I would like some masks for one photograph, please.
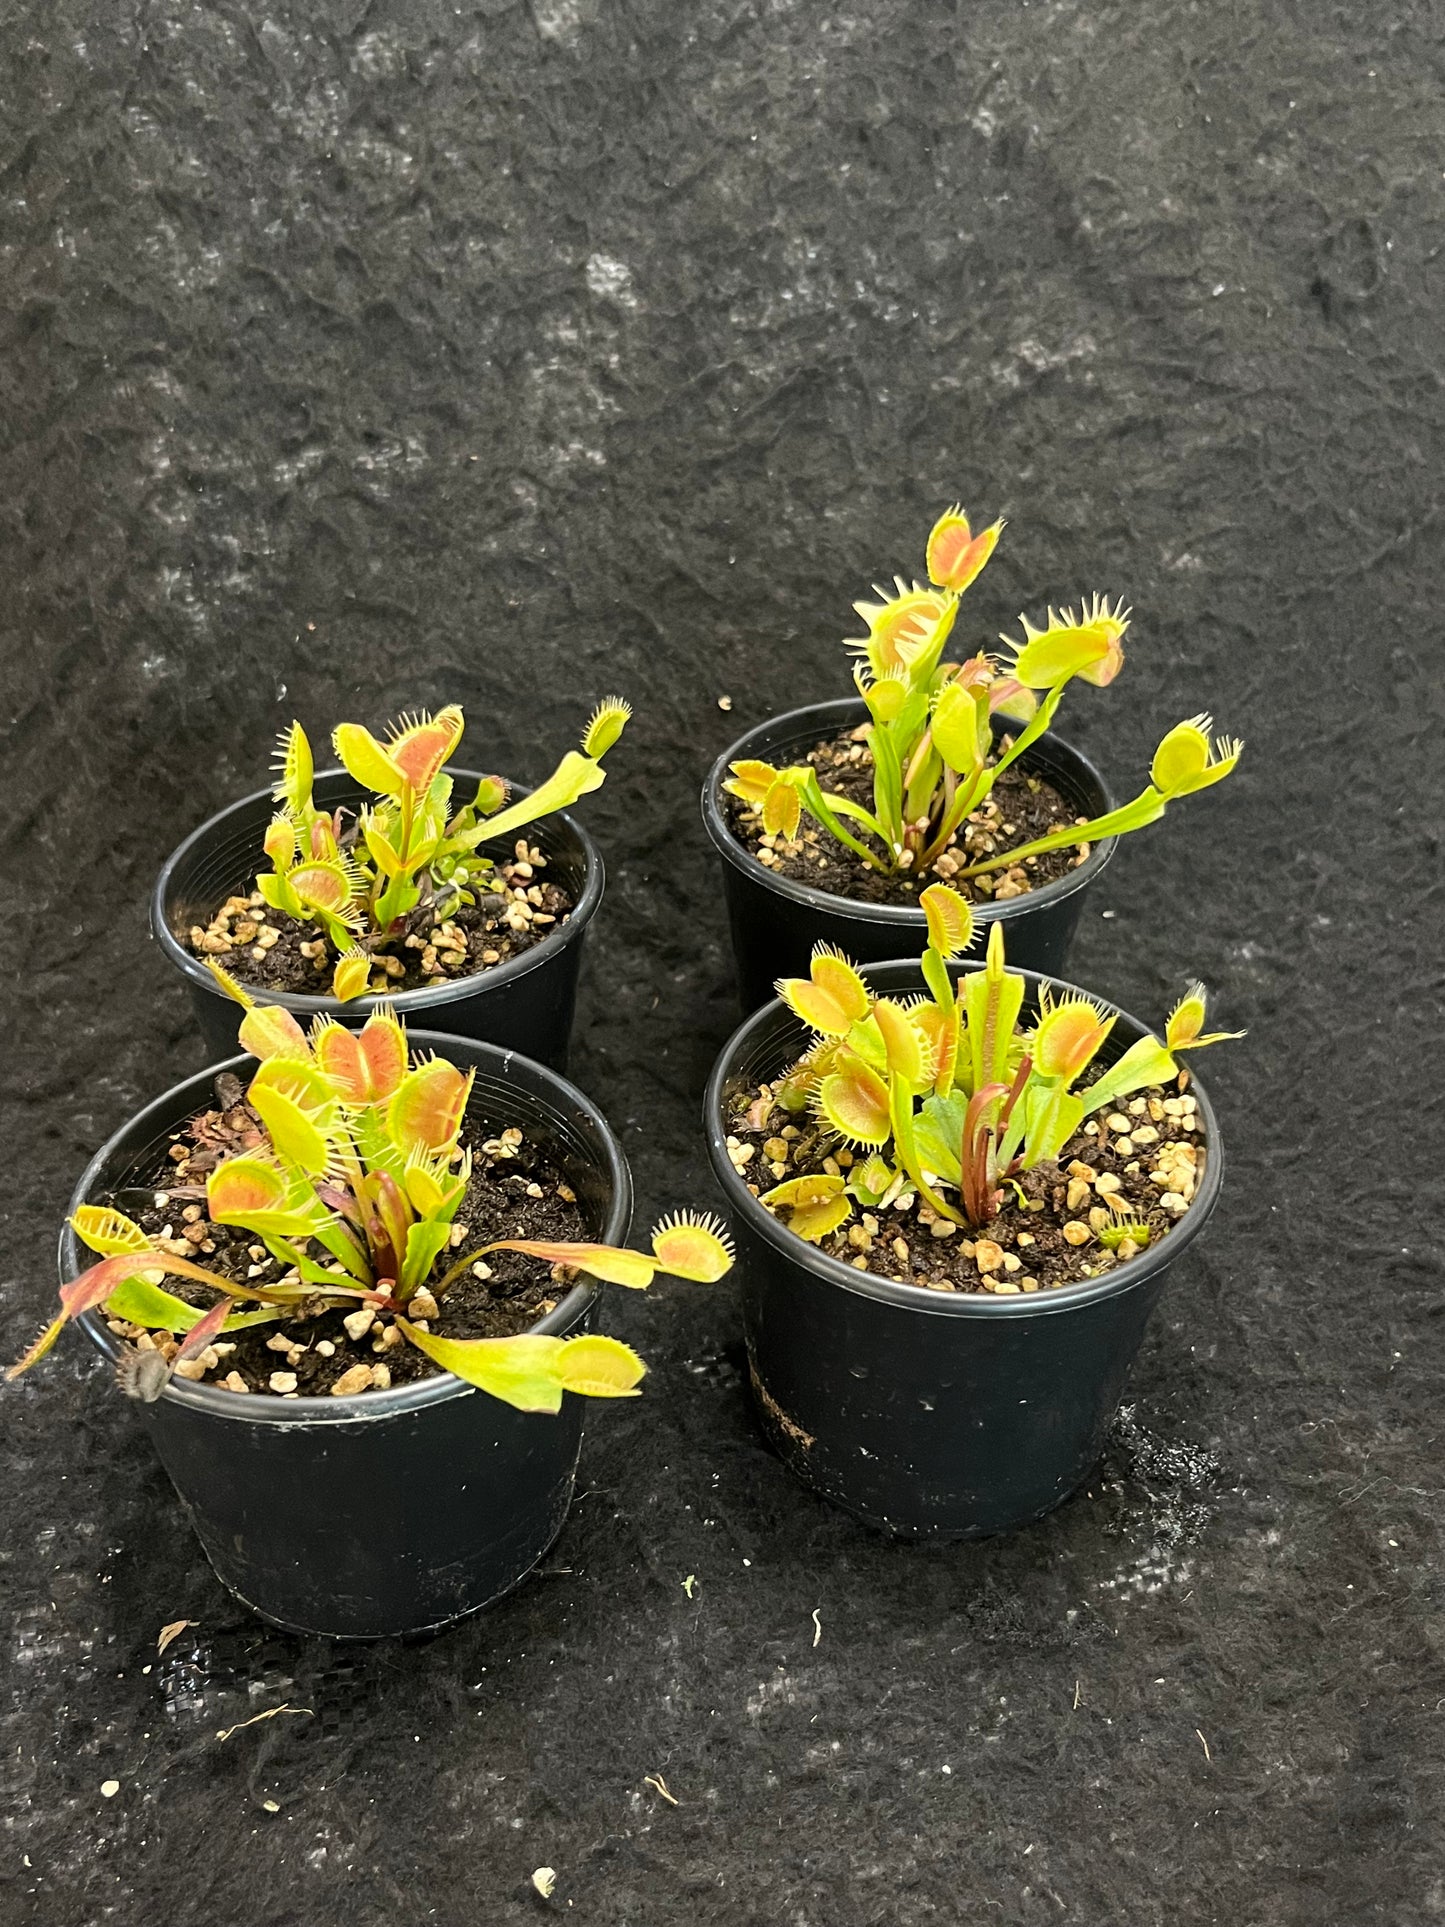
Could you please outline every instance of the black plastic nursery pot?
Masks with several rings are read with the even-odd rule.
[[[867,720],[866,705],[856,697],[808,706],[771,719],[742,736],[716,760],[703,787],[702,810],[705,825],[719,855],[743,1010],[751,1010],[771,997],[777,977],[806,975],[814,945],[826,941],[860,964],[921,955],[927,944],[925,912],[915,906],[865,904],[772,874],[738,841],[729,824],[723,786],[733,762],[751,758],[783,765],[801,759],[811,747]],[[1062,969],[1088,890],[1111,857],[1117,839],[1102,839],[1077,869],[1018,898],[974,905],[978,929],[974,949],[981,951],[991,922],[1003,921],[1010,965],[1050,973]],[[1101,775],[1083,754],[1049,731],[1021,757],[1021,767],[1048,780],[1083,815],[1098,816],[1115,806]],[[996,733],[1008,726],[996,720]]]
[[[526,828],[526,838],[548,858],[547,878],[565,887],[574,898],[574,910],[545,939],[518,957],[453,983],[420,987],[385,998],[366,996],[344,1004],[329,996],[254,989],[256,1002],[284,1005],[303,1022],[321,1012],[358,1028],[380,1001],[390,1002],[407,1022],[432,1022],[449,1033],[503,1046],[561,1069],[566,1067],[584,938],[604,892],[604,865],[595,841],[566,812],[557,812]],[[172,854],[159,875],[151,901],[151,930],[166,956],[186,981],[210,1059],[235,1053],[242,1008],[220,990],[184,939],[193,924],[205,925],[228,895],[251,890],[256,872],[264,865],[263,835],[276,806],[268,789],[247,796],[203,823]],[[344,769],[318,772],[312,793],[321,807],[357,809],[369,795]],[[460,790],[476,786],[479,773],[453,768]],[[496,858],[512,851],[483,843],[482,852]]]
[[[244,1396],[205,1384],[172,1379],[154,1404],[135,1404],[217,1576],[243,1602],[286,1629],[345,1637],[372,1637],[431,1629],[492,1603],[519,1583],[549,1549],[569,1510],[581,1437],[583,1400],[568,1393],[558,1414],[525,1414],[446,1373],[407,1385],[343,1398]],[[515,1124],[547,1147],[578,1196],[594,1236],[609,1243],[626,1239],[633,1205],[629,1168],[603,1116],[580,1091],[548,1069],[508,1050],[415,1029],[410,1042],[477,1072],[468,1114],[492,1135]],[[256,1061],[243,1055],[188,1079],[142,1110],[101,1149],[78,1184],[70,1209],[152,1174],[172,1132],[213,1102],[212,1081],[219,1069],[247,1077]],[[592,1327],[599,1287],[584,1279],[533,1330],[563,1336]],[[80,1321],[90,1341],[113,1361],[124,1344],[94,1312]],[[60,1240],[61,1279],[74,1278],[89,1258],[67,1223]]]
[[[776,1000],[743,1023],[719,1056],[706,1093],[705,1118],[712,1164],[732,1209],[752,1384],[761,1428],[800,1482],[875,1527],[909,1538],[971,1538],[1008,1531],[1042,1517],[1078,1487],[1093,1467],[1168,1270],[1202,1230],[1219,1197],[1223,1164],[1217,1119],[1199,1082],[1190,1083],[1206,1128],[1204,1166],[1195,1200],[1165,1239],[1102,1277],[1028,1296],[940,1292],[873,1276],[823,1254],[790,1232],[754,1198],[726,1153],[725,1101],[732,1092],[775,1079],[805,1049],[809,1035],[787,1007]],[[897,996],[925,989],[918,963],[899,959],[864,971],[875,991]],[[1100,1062],[1111,1061],[1146,1030],[1121,1012]],[[1041,975],[1027,971],[1026,1011],[1036,1008]]]

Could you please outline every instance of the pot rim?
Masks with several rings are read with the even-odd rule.
[[[587,830],[566,810],[556,810],[541,821],[560,819],[580,842],[584,858],[584,882],[579,899],[565,921],[522,955],[443,985],[422,986],[393,994],[375,993],[344,1002],[333,997],[242,984],[257,1003],[276,1004],[300,1015],[368,1016],[381,1004],[393,1006],[403,1018],[414,1012],[425,1013],[515,981],[549,961],[557,952],[581,937],[602,900],[606,871],[600,848]],[[150,898],[150,925],[152,934],[171,963],[194,986],[216,997],[224,995],[204,966],[175,936],[167,922],[166,907],[173,873],[194,848],[238,812],[272,799],[270,789],[260,789],[243,796],[205,820],[178,845],[163,865]],[[336,766],[316,771],[315,782],[335,777],[356,783],[348,771]],[[481,781],[481,773],[449,764],[449,773],[464,781]],[[508,782],[511,800],[521,800],[533,790]]]
[[[344,1399],[318,1395],[289,1398],[255,1395],[245,1398],[196,1381],[169,1379],[160,1399],[212,1416],[237,1421],[285,1426],[386,1421],[427,1409],[446,1400],[480,1391],[448,1371],[440,1371],[414,1383]],[[409,1040],[446,1057],[449,1047],[461,1046],[494,1061],[498,1076],[505,1077],[512,1060],[520,1060],[554,1086],[557,1098],[589,1119],[597,1133],[612,1193],[601,1242],[617,1242],[628,1234],[633,1204],[631,1173],[621,1149],[602,1112],[580,1089],[555,1071],[508,1048],[436,1031],[409,1030]],[[91,1159],[74,1190],[60,1231],[57,1255],[62,1282],[79,1274],[82,1247],[68,1220],[80,1205],[89,1201],[107,1162],[137,1129],[164,1130],[184,1097],[183,1117],[204,1106],[213,1078],[222,1071],[238,1072],[256,1060],[243,1053],[187,1077],[142,1108],[117,1129]],[[600,1282],[583,1277],[550,1313],[528,1328],[529,1333],[551,1335],[573,1326],[601,1294]],[[76,1321],[92,1344],[114,1364],[122,1354],[123,1341],[109,1330],[100,1311],[92,1311]]]
[[[713,1170],[731,1208],[760,1236],[789,1260],[825,1283],[908,1310],[942,1317],[1028,1317],[1066,1313],[1128,1292],[1174,1261],[1202,1230],[1218,1201],[1223,1179],[1224,1151],[1217,1116],[1197,1075],[1191,1070],[1190,1089],[1204,1118],[1206,1155],[1202,1182],[1188,1209],[1166,1238],[1103,1276],[1032,1294],[953,1293],[882,1278],[831,1258],[792,1233],[755,1198],[727,1156],[723,1096],[736,1062],[785,1007],[776,997],[746,1018],[725,1044],[710,1074],[704,1101],[704,1122]],[[1064,994],[1090,997],[1145,1030],[1131,1014],[1064,979],[1026,969],[1014,971],[1036,989],[1044,983]],[[919,959],[895,959],[859,967],[865,978],[905,967],[922,982]],[[953,960],[953,969],[968,968],[966,961]],[[800,1020],[794,1019],[801,1039],[805,1033]]]
[[[710,768],[702,790],[702,816],[710,838],[719,854],[750,881],[763,883],[776,894],[812,909],[865,922],[921,932],[926,926],[926,914],[920,907],[896,904],[867,904],[774,874],[737,840],[730,827],[722,801],[722,785],[731,764],[746,757],[754,738],[786,724],[800,724],[804,718],[818,717],[822,735],[830,722],[840,727],[851,717],[861,721],[868,713],[862,698],[840,698],[783,712],[752,727],[721,753]],[[1008,921],[1036,908],[1060,902],[1092,883],[1111,859],[1119,839],[1110,836],[1095,843],[1086,861],[1062,877],[999,904],[983,900],[972,905],[977,921]],[[1100,771],[1081,750],[1051,729],[1038,738],[1039,745],[1051,743],[1067,751],[1097,785],[1108,809],[1115,808],[1114,799]],[[1021,763],[1027,768],[1027,751]]]

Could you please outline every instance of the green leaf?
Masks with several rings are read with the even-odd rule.
[[[301,811],[309,808],[314,772],[314,762],[309,741],[300,723],[294,721],[278,738],[277,763],[277,781],[272,793],[274,800],[284,803],[294,810]]]
[[[564,1388],[558,1375],[558,1357],[565,1340],[542,1334],[520,1334],[512,1337],[456,1340],[421,1331],[401,1315],[395,1319],[405,1338],[445,1370],[523,1412],[555,1414],[560,1410]]]
[[[262,872],[256,876],[256,888],[268,906],[290,916],[299,918],[305,916],[305,907],[284,876],[275,872]]]
[[[893,740],[893,729],[876,726],[871,730],[869,740],[874,762],[874,790],[875,812],[891,850],[903,840],[903,792],[902,775],[898,753]]]
[[[564,1389],[579,1395],[597,1398],[634,1397],[647,1368],[639,1356],[621,1341],[604,1334],[581,1334],[565,1340],[556,1361],[556,1371]]]
[[[599,761],[617,741],[633,712],[630,704],[622,698],[607,698],[597,706],[585,729],[581,744],[583,755]]]
[[[1102,1076],[1080,1093],[1087,1114],[1091,1114],[1104,1106],[1143,1087],[1165,1084],[1177,1077],[1179,1066],[1164,1044],[1150,1034],[1131,1046]]]
[[[554,1414],[559,1411],[564,1390],[590,1397],[633,1397],[646,1368],[634,1352],[619,1341],[596,1333],[564,1338],[532,1333],[497,1339],[455,1340],[420,1331],[402,1316],[395,1321],[409,1341],[446,1370],[523,1412]]]
[[[823,1080],[819,1090],[819,1105],[829,1124],[849,1142],[882,1146],[890,1136],[888,1088],[883,1079],[860,1059],[850,1056],[841,1063],[839,1069]]]
[[[1077,825],[1057,831],[1011,850],[966,867],[958,873],[967,878],[1019,862],[1028,857],[1128,833],[1155,821],[1164,814],[1167,800],[1151,784],[1133,801],[1111,812]]]
[[[959,1093],[953,1092],[946,1096],[933,1096],[925,1100],[915,1124],[915,1138],[921,1162],[949,1184],[958,1184],[961,1173],[960,1149],[967,1108],[967,1099]]]
[[[71,1226],[84,1244],[102,1256],[112,1256],[127,1252],[149,1251],[153,1248],[151,1237],[127,1216],[114,1208],[86,1204],[79,1207],[70,1218]]]
[[[985,759],[991,733],[988,727],[988,693],[986,689],[976,693],[953,680],[945,686],[933,714],[931,725],[933,741],[944,764],[956,773],[967,774],[980,767]],[[982,741],[979,720],[981,712],[983,720]]]
[[[605,772],[599,764],[576,751],[568,751],[552,774],[527,797],[451,840],[451,847],[474,849],[483,841],[506,836],[557,810],[567,808],[582,796],[599,788],[605,780]]]
[[[942,777],[943,763],[933,744],[930,740],[922,755],[917,758],[916,766],[909,762],[912,772],[906,784],[903,800],[903,819],[909,823],[915,823],[929,815]]]
[[[906,1080],[895,1074],[890,1081],[890,1105],[893,1140],[899,1163],[920,1194],[939,1216],[957,1222],[960,1216],[930,1184],[924,1175],[924,1162],[918,1142],[912,1091]],[[941,1178],[946,1174],[930,1164],[928,1168]]]
[[[1030,1167],[1055,1158],[1078,1129],[1085,1114],[1083,1100],[1062,1088],[1034,1085],[1027,1090],[1022,1101],[1025,1117],[1023,1138],[1025,1166]]]
[[[450,1226],[447,1222],[421,1221],[412,1224],[407,1233],[400,1285],[403,1292],[408,1294],[425,1281],[437,1258],[448,1245],[450,1238]]]
[[[137,1276],[124,1281],[106,1300],[106,1310],[114,1316],[147,1328],[179,1332],[190,1331],[206,1313],[163,1289]],[[284,1315],[281,1308],[267,1306],[255,1310],[228,1315],[222,1330],[230,1331],[275,1321]]]
[[[868,866],[876,870],[884,870],[887,866],[840,822],[838,812],[843,809],[844,799],[826,796],[819,785],[815,772],[808,768],[800,791],[804,806],[829,833],[860,857]],[[849,806],[845,813],[864,823],[885,845],[887,840],[880,823],[856,806]]]
[[[865,678],[859,680],[859,686],[874,722],[883,726],[893,722],[899,714],[907,694],[907,684],[895,677],[883,677],[869,682]]]
[[[371,792],[399,798],[411,787],[406,775],[381,743],[360,724],[342,723],[333,731],[333,743],[342,764],[358,783]]]
[[[1001,926],[995,922],[990,933],[989,961],[985,970],[964,978],[962,988],[967,1029],[966,1038],[974,1090],[980,1090],[989,1083],[1008,1083],[1008,1058],[1025,991],[1024,980],[1002,968],[1002,944],[993,942],[994,932],[1001,932]]]

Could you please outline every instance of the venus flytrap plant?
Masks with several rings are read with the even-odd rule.
[[[788,1209],[790,1228],[815,1243],[847,1222],[856,1206],[879,1209],[909,1190],[921,1197],[938,1219],[980,1231],[990,1224],[1022,1174],[1053,1163],[1089,1116],[1147,1086],[1161,1085],[1180,1076],[1179,1055],[1243,1033],[1205,1032],[1205,990],[1195,983],[1170,1014],[1163,1041],[1147,1035],[1089,1083],[1078,1088],[1109,1036],[1117,1015],[1086,997],[1043,990],[1033,1026],[1020,1025],[1026,981],[1005,968],[1002,925],[992,924],[984,964],[954,987],[946,960],[966,950],[973,937],[973,912],[957,891],[935,884],[921,894],[930,940],[921,965],[929,995],[910,1001],[874,996],[859,973],[835,951],[815,951],[809,978],[779,981],[779,995],[817,1036],[817,1043],[774,1089],[778,1101],[795,1114],[807,1108],[855,1154],[849,1174],[800,1174],[763,1194],[763,1204]],[[1100,1238],[1109,1249],[1142,1249],[1150,1234],[1135,1219],[1121,1218],[1117,1238]]]
[[[352,823],[343,810],[319,810],[313,799],[314,757],[304,730],[295,722],[280,738],[274,800],[280,805],[263,838],[270,869],[257,876],[256,886],[268,906],[293,918],[318,920],[339,956],[330,989],[339,1000],[347,1001],[367,991],[373,960],[404,938],[418,909],[443,914],[476,902],[475,891],[492,887],[493,864],[478,852],[481,842],[511,835],[599,787],[605,779],[601,759],[619,738],[632,710],[615,697],[599,705],[584,731],[580,749],[568,751],[552,774],[528,796],[505,809],[506,785],[500,777],[484,776],[471,800],[454,810],[452,781],[444,769],[464,733],[460,705],[400,721],[380,740],[359,724],[342,722],[332,734],[336,753],[349,774],[376,798]]]
[[[59,1313],[7,1375],[16,1378],[47,1353],[69,1321],[97,1308],[146,1330],[182,1335],[181,1348],[169,1361],[152,1352],[126,1362],[122,1383],[143,1398],[158,1398],[176,1365],[201,1355],[212,1339],[248,1326],[328,1307],[369,1308],[442,1368],[524,1411],[556,1412],[564,1390],[607,1398],[634,1394],[646,1368],[630,1347],[600,1334],[452,1340],[429,1329],[449,1288],[468,1267],[496,1251],[513,1251],[612,1283],[644,1289],[658,1273],[713,1283],[732,1266],[732,1248],[715,1221],[683,1213],[657,1225],[649,1254],[595,1243],[505,1239],[481,1243],[439,1277],[433,1276],[468,1188],[472,1161],[461,1134],[473,1078],[443,1059],[410,1055],[404,1027],[389,1009],[379,1008],[356,1035],[323,1016],[306,1033],[281,1006],[258,1006],[217,967],[217,978],[246,1006],[239,1042],[260,1061],[245,1098],[265,1131],[256,1147],[223,1157],[206,1178],[204,1196],[210,1221],[250,1231],[285,1270],[274,1283],[243,1282],[179,1256],[115,1208],[85,1205],[70,1220],[77,1234],[101,1261],[61,1288]],[[222,1294],[215,1307],[202,1311],[162,1287],[167,1275],[199,1282]]]
[[[804,811],[870,869],[890,877],[925,877],[949,853],[968,819],[987,800],[998,780],[1050,727],[1068,684],[1077,679],[1103,687],[1113,682],[1122,667],[1129,612],[1095,593],[1078,609],[1049,610],[1042,631],[1023,618],[1023,641],[1002,638],[1007,655],[977,654],[960,663],[941,659],[964,592],[989,560],[1004,525],[1002,520],[976,535],[956,505],[935,524],[926,549],[930,587],[896,577],[893,595],[878,587],[879,602],[853,605],[868,627],[868,637],[845,645],[858,654],[853,677],[870,715],[864,733],[873,758],[873,808],[823,789],[816,771],[807,764],[779,768],[758,759],[735,762],[726,790],[760,811],[764,834],[794,838]],[[1243,747],[1236,739],[1211,739],[1212,719],[1200,715],[1167,732],[1152,760],[1149,782],[1134,800],[1105,814],[1001,851],[944,866],[955,879],[977,878],[1047,853],[1126,833],[1158,819],[1171,801],[1218,782],[1233,770]],[[1019,724],[1009,745],[995,756],[992,718],[998,714]]]

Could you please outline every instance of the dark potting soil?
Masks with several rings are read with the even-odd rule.
[[[155,1165],[153,1190],[142,1209],[136,1202],[149,1186],[128,1187],[109,1199],[162,1244],[172,1239],[175,1252],[237,1281],[266,1284],[287,1273],[252,1233],[205,1219],[204,1178],[222,1155],[257,1145],[260,1126],[232,1079],[219,1096],[227,1108],[201,1114],[173,1138],[169,1153]],[[437,1374],[440,1368],[392,1329],[392,1321],[379,1313],[368,1329],[353,1338],[343,1322],[360,1308],[355,1302],[230,1332],[200,1356],[209,1364],[202,1381],[232,1390],[273,1394],[272,1374],[295,1374],[294,1395],[325,1395],[352,1368],[385,1366],[384,1381],[393,1387]],[[467,1251],[500,1238],[585,1241],[591,1230],[559,1167],[515,1128],[487,1141],[464,1129],[463,1140],[473,1157],[470,1185],[453,1227],[464,1233],[432,1268],[437,1280]],[[526,1331],[570,1290],[546,1262],[515,1252],[493,1252],[484,1262],[489,1274],[479,1278],[469,1267],[443,1293],[429,1328],[448,1338],[503,1337]],[[167,1276],[164,1288],[204,1309],[219,1295],[197,1281]],[[112,1318],[111,1329],[121,1336],[140,1338],[139,1328]],[[142,1350],[154,1342],[169,1353],[175,1342],[144,1337]],[[313,1243],[307,1254],[329,1263],[325,1249]]]
[[[735,837],[774,874],[861,903],[915,905],[921,890],[941,880],[972,901],[1008,900],[1062,877],[1088,857],[1089,843],[1028,858],[1022,863],[972,878],[959,878],[957,869],[1012,847],[1019,847],[1084,819],[1048,781],[1016,764],[1004,772],[983,804],[965,820],[960,833],[928,873],[887,877],[875,871],[804,813],[794,840],[765,834],[760,810],[732,796],[726,798],[728,821]],[[862,731],[850,731],[816,744],[802,759],[817,769],[824,793],[836,794],[873,809],[873,758]],[[882,847],[859,829],[863,841]]]
[[[439,914],[423,903],[407,920],[405,934],[377,950],[369,991],[391,994],[474,976],[535,947],[566,921],[576,902],[564,887],[545,878],[546,856],[519,838],[514,858],[499,865],[493,874],[505,887],[495,892],[478,879],[475,904]],[[242,983],[262,989],[311,994],[328,994],[338,953],[322,925],[268,908],[258,891],[228,897],[206,927],[192,926],[183,938],[197,957],[213,956]]]
[[[906,1182],[890,1205],[873,1212],[857,1206],[851,1219],[817,1244],[824,1254],[884,1278],[932,1289],[1011,1295],[1053,1289],[1103,1275],[1145,1245],[1126,1246],[1117,1254],[1101,1243],[1098,1232],[1127,1219],[1147,1226],[1151,1246],[1167,1236],[1194,1196],[1207,1152],[1186,1071],[1178,1088],[1151,1087],[1088,1119],[1054,1162],[1020,1173],[1024,1203],[1007,1184],[998,1217],[981,1233],[940,1218]],[[806,1112],[795,1117],[773,1103],[770,1086],[738,1093],[730,1110],[729,1153],[756,1196],[792,1177],[847,1174],[855,1159],[828,1125]],[[776,1213],[785,1224],[792,1212],[782,1204]]]

